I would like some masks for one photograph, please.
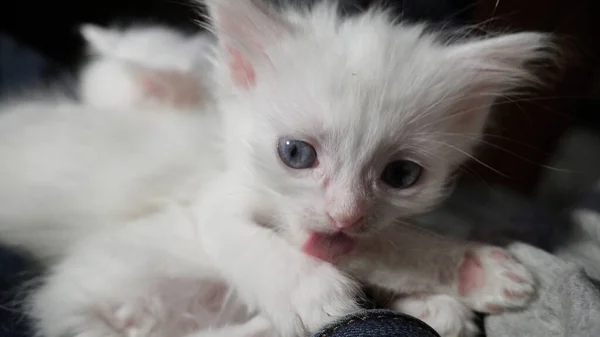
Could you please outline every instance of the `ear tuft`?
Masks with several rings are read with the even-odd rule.
[[[120,38],[120,33],[114,30],[104,28],[94,24],[83,24],[80,28],[80,32],[84,39],[92,49],[96,52],[100,54],[109,54],[116,46]]]
[[[540,62],[551,61],[556,61],[557,49],[550,35],[542,33],[525,32],[499,36],[460,44],[450,48],[450,57],[459,65],[459,69],[466,71],[467,75],[474,76],[474,82],[479,86],[489,88],[499,95],[505,95],[525,85],[542,85],[540,74],[536,74],[534,65]]]
[[[544,33],[529,33],[512,34],[477,40],[448,46],[448,56],[455,71],[454,75],[462,91],[462,99],[452,110],[451,127],[453,132],[471,135],[472,139],[459,145],[462,150],[469,152],[482,133],[492,107],[497,98],[517,94],[519,89],[544,84],[535,66],[548,61],[555,63],[557,57],[556,48],[550,36]]]

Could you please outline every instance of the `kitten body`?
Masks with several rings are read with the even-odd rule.
[[[121,109],[142,108],[146,110],[154,108],[176,107],[180,110],[187,108],[197,108],[212,100],[210,93],[212,87],[210,70],[212,66],[210,60],[215,41],[211,33],[203,32],[190,35],[163,25],[143,26],[132,26],[122,29],[102,27],[90,24],[81,26],[81,33],[88,44],[91,57],[81,70],[79,93],[83,101],[94,106]]]
[[[211,114],[180,115],[175,113],[146,115],[136,110],[125,114],[116,109],[96,108],[58,98],[18,103],[3,104],[0,119],[0,153],[6,156],[0,168],[0,197],[1,241],[24,246],[38,258],[53,259],[62,256],[66,247],[81,237],[116,222],[136,218],[175,200],[188,200],[185,196],[196,192],[198,179],[210,178],[210,172],[221,168],[218,161],[220,149],[214,147],[218,137],[218,116]]]
[[[8,159],[0,183],[0,236],[4,242],[23,246],[35,255],[59,260],[42,287],[32,297],[32,314],[38,319],[40,331],[48,336],[164,336],[248,336],[271,334],[279,336],[304,336],[345,315],[358,311],[356,279],[402,295],[391,306],[426,320],[444,336],[472,336],[471,310],[490,312],[525,305],[535,285],[530,273],[502,249],[431,237],[396,222],[430,209],[443,195],[447,179],[477,143],[494,98],[532,78],[524,63],[542,56],[547,37],[531,32],[446,44],[422,25],[394,25],[383,12],[373,11],[342,21],[333,6],[321,5],[306,11],[275,12],[259,1],[207,1],[219,41],[214,68],[216,106],[204,109],[195,122],[186,122],[190,115],[132,116],[117,109],[98,109],[83,105],[76,107],[15,105],[0,117],[1,139],[0,156]],[[236,309],[229,320],[248,324],[209,328],[217,314],[204,311],[212,303],[202,288],[215,286],[231,288]],[[183,309],[196,320],[182,322],[175,318]],[[189,292],[188,284],[198,284],[197,293]],[[418,167],[416,179],[405,180]],[[315,159],[308,166],[296,161]]]

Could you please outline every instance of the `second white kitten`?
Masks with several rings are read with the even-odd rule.
[[[88,44],[92,59],[85,64],[81,71],[79,92],[82,100],[88,104],[100,107],[117,108],[141,108],[146,109],[172,107],[180,109],[197,108],[212,99],[210,91],[212,85],[210,82],[212,65],[210,61],[215,42],[214,37],[209,33],[205,32],[188,35],[175,29],[160,25],[146,26],[134,26],[123,29],[109,28],[88,24],[81,27],[82,35]]]

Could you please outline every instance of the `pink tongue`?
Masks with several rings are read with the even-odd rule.
[[[334,262],[338,257],[348,253],[354,249],[355,245],[355,240],[342,233],[332,234],[312,233],[302,247],[302,251],[306,254],[325,261],[328,262]]]

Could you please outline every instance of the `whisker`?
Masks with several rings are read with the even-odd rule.
[[[510,177],[499,171],[490,166],[467,152],[456,147],[450,144],[438,141],[432,141],[434,142],[451,148],[458,152],[459,152],[483,166],[504,177],[508,179],[512,179]]]
[[[449,239],[448,238],[436,232],[421,226],[415,225],[409,222],[400,219],[395,222],[403,227],[411,229],[420,234],[422,234],[430,237],[434,237],[443,240],[447,241]]]
[[[557,172],[570,173],[576,173],[578,172],[568,169],[564,169],[543,164],[536,162],[507,149],[503,148],[503,147],[488,141],[484,139],[478,139],[479,137],[468,134],[452,133],[436,133],[430,135],[440,136],[461,137],[469,139],[476,140],[480,143],[490,147],[494,148],[511,155],[518,159],[531,164],[550,170]],[[535,151],[541,153],[541,152],[533,147],[529,147]],[[526,145],[522,143],[514,141],[518,144]],[[504,139],[509,140],[513,140],[508,138],[504,137]]]
[[[446,93],[444,96],[429,106],[425,108],[425,110],[417,115],[408,123],[417,123],[422,120],[430,116],[435,113],[436,108],[438,108],[444,104],[452,103],[453,104],[458,104],[463,101],[473,98],[473,96],[464,95],[463,93],[459,93],[449,97],[450,93]]]
[[[482,177],[474,171],[471,169],[465,166],[460,166],[459,169],[459,171],[469,175],[473,177],[477,180],[484,184],[485,187],[489,190],[493,190],[493,187]]]
[[[488,96],[494,96],[500,99],[506,99],[506,101],[494,102],[491,106],[492,109],[509,104],[514,104],[524,102],[529,103],[533,103],[541,101],[561,99],[586,99],[595,98],[591,96],[579,95],[550,96],[515,98],[511,98],[506,95],[499,95],[495,93],[481,93],[477,95],[465,95],[465,97],[452,103],[454,104],[458,104],[463,101]],[[410,122],[417,122],[425,118],[434,112],[433,110],[443,104],[447,103],[460,96],[460,94],[446,99],[441,99],[425,109],[424,113],[421,113],[414,119]],[[428,127],[434,126],[438,123],[445,121],[456,116],[462,116],[462,114],[482,109],[486,105],[483,105],[476,108],[468,109],[448,116],[435,121],[430,124],[420,127],[420,129],[424,129]],[[554,112],[566,118],[571,118],[571,117],[554,109],[551,109],[545,106],[541,105],[544,108]]]

